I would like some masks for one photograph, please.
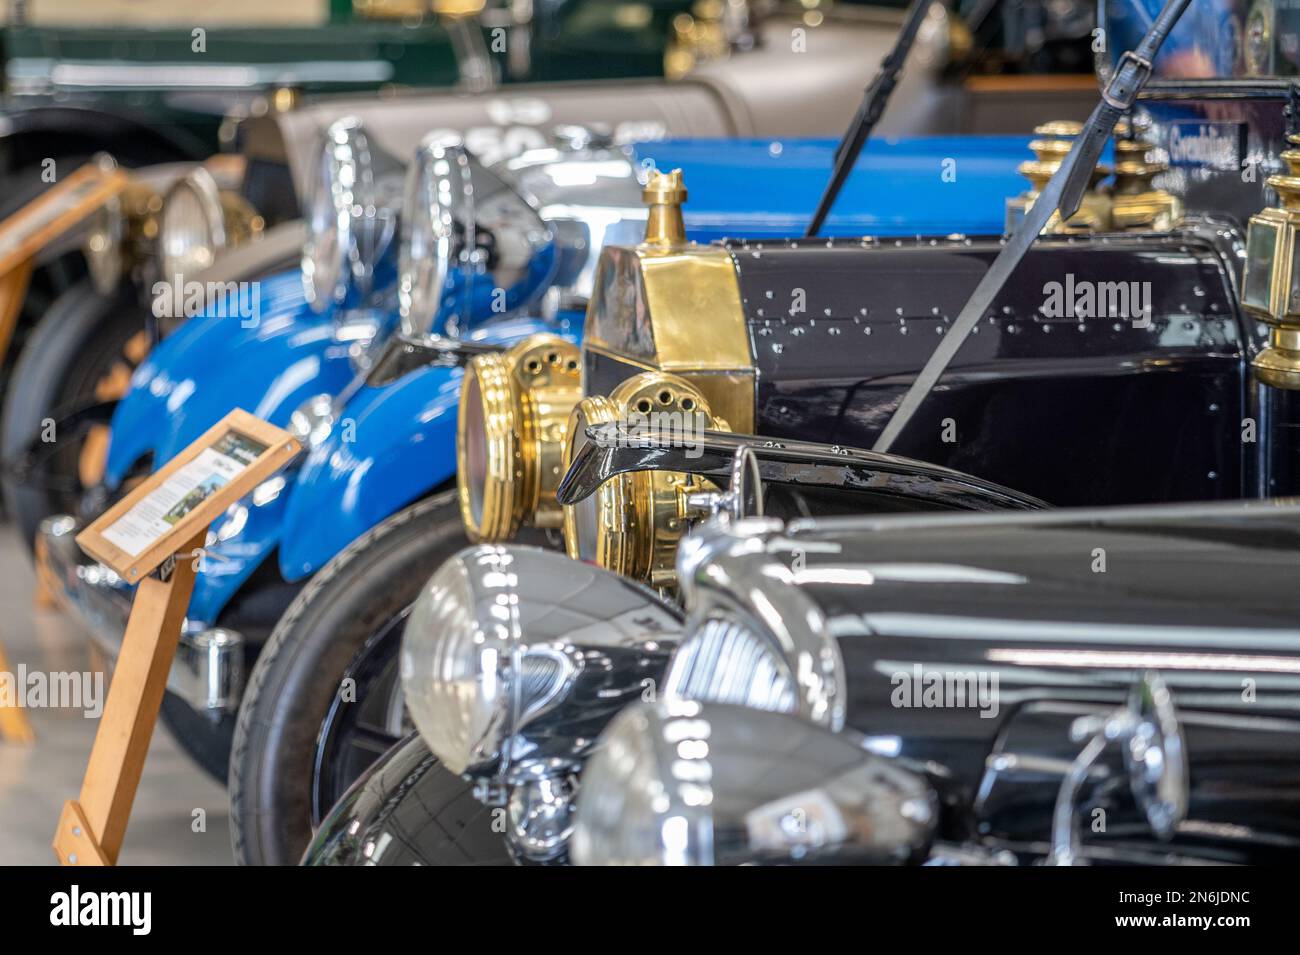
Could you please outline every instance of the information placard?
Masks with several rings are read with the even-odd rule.
[[[203,546],[210,522],[290,460],[300,445],[290,434],[243,411],[236,409],[128,494],[76,538],[81,548],[136,586],[120,652],[78,798],[66,800],[52,843],[57,858],[64,865],[113,865],[117,861],[192,592],[198,563],[191,558]]]
[[[300,446],[291,435],[237,408],[78,535],[77,542],[85,552],[114,570],[124,580],[135,583],[158,567],[182,545],[234,503],[288,462]]]

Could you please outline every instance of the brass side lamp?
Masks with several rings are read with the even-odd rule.
[[[1262,382],[1280,389],[1300,390],[1300,271],[1295,260],[1297,249],[1297,232],[1300,227],[1300,150],[1293,148],[1283,152],[1281,157],[1288,167],[1287,173],[1270,177],[1266,183],[1278,193],[1279,206],[1266,208],[1250,219],[1247,240],[1247,258],[1244,272],[1242,302],[1247,310],[1269,326],[1269,345],[1252,361],[1256,376]],[[1294,146],[1300,146],[1300,136],[1292,135],[1287,140]]]

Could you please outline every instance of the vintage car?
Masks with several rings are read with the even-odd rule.
[[[297,293],[295,276],[265,281],[267,322],[233,333],[219,313],[177,335],[135,375],[135,387],[116,415],[105,490],[111,493],[152,461],[164,461],[237,401],[286,424],[293,411],[316,442],[328,435],[311,420],[346,415],[330,399],[343,391],[376,440],[345,469],[324,465],[339,458],[323,452],[308,470],[310,495],[293,484],[255,496],[252,524],[246,524],[247,508],[222,526],[205,562],[183,652],[187,677],[175,686],[214,720],[195,719],[176,697],[169,697],[163,714],[214,772],[224,774],[229,721],[219,718],[239,700],[244,656],[252,656],[297,585],[356,535],[449,480],[454,456],[448,452],[427,467],[427,456],[450,439],[438,394],[445,389],[434,372],[404,391],[348,387],[364,343],[386,320],[392,329],[396,310],[346,308],[334,301],[314,313]],[[752,234],[781,234],[799,225],[829,163],[829,145],[786,141],[737,144],[735,159],[706,142],[693,147],[687,162],[716,178],[717,188],[730,188],[742,158],[759,192],[744,198],[750,214],[701,210],[696,233],[705,239],[719,235],[726,223]],[[894,143],[878,168],[893,175],[930,156],[961,157],[966,174],[960,190],[975,211],[958,225],[983,231],[995,224],[997,203],[1023,139]],[[336,134],[365,141],[357,151],[370,159],[378,189],[386,144],[401,143],[428,104],[428,97],[366,112]],[[929,231],[951,217],[867,193],[874,215],[834,218],[831,227],[843,231]],[[112,595],[114,580],[82,573],[71,545],[72,521],[57,519],[47,522],[55,576],[78,592],[92,579]],[[527,111],[534,123],[576,111],[614,110],[619,97],[592,104],[593,93],[556,87],[541,117],[534,101]],[[301,149],[282,158],[325,199],[326,213],[312,218],[312,230],[328,236],[338,219],[328,212],[330,190],[313,179],[328,167],[328,156],[307,157]],[[562,168],[580,158],[575,151],[590,131],[569,129],[566,149],[530,152],[521,162],[536,169],[527,188],[535,193],[545,169]],[[275,117],[264,140],[301,144],[325,114],[321,106]],[[688,99],[646,101],[668,120],[694,115],[687,83],[668,88]],[[119,638],[121,601],[88,608],[96,628]],[[625,165],[622,187],[606,198],[622,218],[638,200],[622,156],[613,159]],[[471,124],[483,101],[466,100],[437,115]],[[470,124],[467,136],[499,152],[502,140]],[[79,494],[82,515],[98,513],[106,497]],[[515,336],[539,326],[498,324],[493,334]],[[391,292],[379,283],[379,265],[365,286],[373,293]],[[558,209],[565,195],[557,178],[548,198]],[[781,176],[780,188],[761,191],[761,183]],[[512,131],[505,138],[515,145],[533,141]],[[356,475],[367,475],[366,493],[358,494]],[[322,507],[337,516],[337,521],[318,521]],[[586,265],[578,279],[589,287],[592,269]],[[577,236],[589,251],[595,236]],[[756,194],[767,211],[752,212]],[[353,289],[348,306],[366,297]],[[614,181],[606,169],[599,173],[603,184]],[[490,101],[485,116],[500,119]],[[628,136],[649,124],[631,123]],[[280,571],[271,559],[279,545]],[[933,174],[921,167],[918,182]]]
[[[586,864],[886,863],[977,864],[1242,864],[1291,860],[1300,848],[1296,785],[1300,647],[1295,590],[1286,580],[1300,544],[1300,508],[1291,501],[965,514],[783,520],[766,517],[713,520],[690,537],[677,556],[686,610],[625,578],[538,548],[480,544],[441,567],[412,609],[402,658],[407,704],[420,732],[397,745],[328,815],[306,856],[311,864],[375,865],[580,862]]]
[[[1009,204],[1010,237],[723,244],[705,249],[683,245],[673,215],[680,184],[661,180],[659,229],[641,247],[604,250],[582,345],[583,386],[566,426],[538,436],[537,423],[556,418],[557,396],[547,391],[548,418],[542,418],[510,356],[481,356],[469,364],[462,395],[460,492],[471,537],[506,541],[522,527],[563,524],[568,555],[691,601],[678,546],[689,529],[722,510],[739,517],[762,508],[785,520],[856,511],[934,509],[934,487],[980,488],[984,504],[1000,493],[1003,507],[1106,505],[1271,497],[1296,492],[1290,431],[1297,366],[1290,287],[1291,194],[1300,188],[1300,150],[1285,151],[1287,80],[1193,84],[1158,71],[1138,116],[1131,117],[1115,145],[1114,170],[1068,167],[1071,178],[1116,179],[1064,221],[1034,209],[1032,230],[1022,228],[1038,194],[1062,196],[1048,165],[1074,153],[1040,142],[1026,171],[1035,187]],[[463,633],[436,609],[450,578],[434,578],[424,633],[407,626],[406,701],[434,755],[458,772],[482,757],[491,769],[474,791],[491,805],[517,805],[524,816],[544,818],[576,779],[545,774],[551,752],[524,732],[511,736],[512,721],[549,713],[558,696],[498,712],[479,692],[510,674],[576,673],[561,639],[541,653],[556,669],[531,671],[519,657],[498,656],[505,670],[481,671],[473,652],[458,653]],[[704,673],[746,693],[744,666],[755,660],[764,681],[780,679],[742,634],[719,633]],[[620,693],[601,683],[575,712],[587,744]],[[697,571],[742,601],[758,591],[706,560]],[[795,681],[826,688],[828,653],[800,657]],[[464,709],[441,729],[425,703],[455,696]],[[803,625],[763,602],[762,621],[783,635]],[[524,756],[519,774],[497,776],[499,747]],[[606,612],[569,599],[583,627]],[[941,466],[968,474],[936,481],[925,469]],[[549,563],[543,587],[553,594],[561,565]],[[1175,63],[1189,42],[1184,30],[1170,49]],[[538,803],[530,803],[528,773],[540,778]],[[583,686],[561,679],[556,694]],[[735,546],[763,552],[758,538]],[[693,296],[668,294],[689,284]],[[1269,177],[1284,162],[1292,173]],[[1183,599],[1202,597],[1193,583]]]
[[[747,3],[692,5],[691,0],[653,0],[634,6],[612,0],[567,0],[534,8],[472,0],[292,0],[270,7],[245,1],[213,6],[193,0],[36,1],[14,6],[4,24],[4,174],[40,166],[45,159],[83,158],[106,150],[131,167],[171,161],[200,161],[230,143],[238,117],[281,107],[302,96],[442,87],[483,90],[510,83],[661,76],[693,63],[723,56],[752,41]]]
[[[155,316],[158,283],[213,285],[261,280],[297,262],[304,237],[302,218],[321,213],[308,207],[319,172],[319,143],[333,122],[348,116],[359,120],[373,147],[404,164],[428,132],[457,133],[480,160],[490,162],[549,145],[556,126],[606,127],[618,144],[676,136],[788,137],[838,134],[852,114],[859,90],[897,32],[902,13],[884,6],[850,6],[820,17],[814,29],[788,7],[751,26],[757,42],[733,56],[697,55],[681,79],[602,79],[579,83],[514,83],[478,92],[407,92],[275,99],[231,125],[238,153],[219,155],[201,163],[169,163],[134,171],[128,190],[98,213],[83,231],[47,248],[38,264],[15,341],[23,342],[30,327],[33,347],[14,367],[6,388],[0,442],[5,503],[30,544],[42,517],[75,510],[83,493],[102,478],[109,412],[153,342],[186,315]],[[944,16],[941,6],[927,20],[894,98],[901,105],[880,121],[883,134],[928,131],[945,120],[931,95],[943,60]],[[604,21],[587,17],[572,27],[580,33]]]
[[[488,342],[517,340],[540,328],[577,337],[601,244],[645,229],[637,176],[644,167],[669,162],[698,170],[706,182],[688,225],[702,241],[718,236],[731,223],[756,235],[786,233],[819,191],[834,146],[830,142],[762,142],[666,141],[630,149],[579,143],[572,129],[564,145],[530,152],[490,170],[435,140],[422,147],[401,219],[406,242],[400,278],[392,269],[393,249],[381,254],[367,271],[373,292],[385,268],[401,294],[369,301],[353,285],[336,297],[334,278],[305,256],[306,285],[296,272],[265,281],[263,321],[245,330],[218,314],[192,320],[165,341],[138,371],[131,392],[116,408],[107,471],[109,487],[119,487],[146,461],[167,461],[236,403],[297,431],[309,450],[299,466],[255,492],[215,528],[205,552],[164,717],[211,772],[222,775],[244,674],[295,590],[350,543],[347,574],[329,573],[311,591],[364,603],[374,592],[351,584],[386,579],[352,573],[373,554],[431,567],[466,543],[454,495],[431,497],[454,481],[456,409],[460,368],[442,359],[452,350],[474,354]],[[901,186],[935,176],[942,157],[961,156],[966,175],[961,187],[971,228],[995,229],[1024,138],[901,140],[869,149],[829,228],[841,232],[927,230],[949,215],[944,206],[917,206],[875,189],[876,176],[887,175]],[[331,710],[330,668],[348,678],[347,661],[317,662],[297,641],[314,628],[290,607],[273,677],[257,678],[249,726],[274,727],[285,748],[240,747],[269,768],[289,754],[311,760],[313,748],[292,741],[316,735]],[[453,216],[458,233],[484,235],[501,255],[471,282],[476,307],[454,294],[435,307],[414,242],[434,251],[439,196],[453,155],[461,155],[474,181],[473,225],[459,208]],[[70,517],[46,520],[43,539],[55,577],[111,654],[121,637],[125,589],[78,554],[71,538],[78,523]],[[344,769],[363,712],[347,707],[316,761],[321,771],[285,774],[280,786],[297,790],[311,777],[318,819],[365,763]],[[367,673],[361,645],[346,639],[330,652],[352,656],[359,697],[384,698],[369,682],[378,678],[396,696],[392,673]],[[413,573],[404,587],[384,586],[403,608],[413,599],[424,573]],[[306,291],[319,285],[341,304],[316,312]],[[309,833],[305,815],[300,836],[280,822],[274,827],[300,851]],[[395,536],[421,531],[405,557],[392,553]],[[481,292],[508,289],[501,315]],[[450,529],[445,546],[426,533],[433,522]],[[729,186],[742,173],[753,189],[737,198]],[[268,817],[280,802],[258,795]],[[420,344],[434,330],[442,348]],[[464,259],[450,252],[453,278]],[[284,714],[273,719],[261,715],[265,706]]]

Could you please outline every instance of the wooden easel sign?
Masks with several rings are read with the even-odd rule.
[[[66,801],[52,845],[60,862],[71,865],[112,865],[117,860],[191,594],[208,526],[229,507],[287,463],[299,451],[299,443],[286,432],[241,410],[233,411],[78,535],[80,548],[128,581],[138,584],[121,649],[78,799]]]

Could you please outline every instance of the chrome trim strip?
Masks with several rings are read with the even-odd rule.
[[[49,88],[179,89],[256,89],[284,85],[331,83],[341,84],[380,83],[392,80],[394,67],[388,61],[313,61],[267,64],[165,62],[144,64],[130,61],[83,61],[33,57],[22,57],[8,61],[5,72],[11,91],[17,94],[41,92]]]

